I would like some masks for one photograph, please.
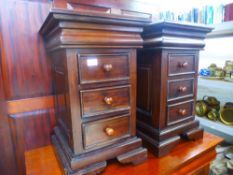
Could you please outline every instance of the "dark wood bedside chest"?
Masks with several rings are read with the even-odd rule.
[[[44,36],[47,49],[51,56],[53,68],[53,76],[55,96],[55,104],[57,120],[57,126],[54,130],[54,134],[52,140],[59,158],[67,174],[86,174],[91,173],[96,174],[102,171],[106,166],[106,160],[116,158],[122,163],[129,163],[138,164],[147,159],[147,150],[141,147],[141,139],[136,137],[136,48],[142,47],[143,41],[140,34],[143,30],[143,26],[151,21],[147,19],[123,16],[89,13],[79,13],[72,11],[52,10],[42,26],[40,33]]]
[[[203,129],[199,128],[199,122],[194,119],[194,109],[196,94],[199,50],[204,47],[204,40],[207,33],[212,29],[205,26],[163,21],[147,26],[143,32],[144,48],[138,51],[138,81],[137,86],[138,90],[137,97],[137,134],[143,139],[158,157],[166,154],[183,138],[193,140],[203,137]]]

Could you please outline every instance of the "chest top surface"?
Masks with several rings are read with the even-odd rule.
[[[146,18],[117,15],[92,13],[91,12],[87,13],[82,12],[82,13],[66,10],[52,9],[43,24],[39,32],[43,35],[46,41],[46,47],[50,50],[61,48],[126,48],[137,48],[142,47],[143,40],[140,35],[143,31],[143,27],[151,22],[150,19]]]

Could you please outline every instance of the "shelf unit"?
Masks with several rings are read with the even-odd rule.
[[[221,137],[225,139],[223,140],[229,143],[233,144],[233,126],[229,126],[225,125],[222,123],[218,121],[214,121],[208,120],[209,119],[202,117],[198,117],[197,115],[196,119],[199,120],[200,124],[205,130],[206,131],[212,133]]]
[[[198,79],[198,89],[197,98],[198,100],[202,99],[202,97],[206,95],[209,96],[213,96],[217,97],[218,100],[220,100],[221,104],[220,104],[222,108],[226,102],[228,102],[233,101],[233,82],[230,82],[222,80],[210,80],[199,78]]]
[[[227,21],[229,22],[225,22],[218,24],[212,25],[213,28],[214,26],[214,30],[208,34],[207,35],[207,39],[214,38],[226,37],[233,36],[233,21]]]
[[[204,50],[200,52],[199,69],[203,68],[207,68],[211,63],[216,63],[218,67],[223,67],[226,60],[233,60],[233,51],[231,47],[231,43],[233,42],[233,21],[229,21],[231,22],[226,22],[212,26],[216,28],[212,32],[207,35],[206,41],[206,46]],[[198,85],[197,100],[201,99],[204,95],[217,97],[216,98],[220,101],[221,109],[226,102],[233,102],[233,82],[226,81],[222,80],[211,80],[199,78],[198,81]],[[208,132],[215,134],[224,138],[226,142],[233,144],[233,126],[228,126],[224,124],[219,121],[212,121],[204,117],[195,117],[200,121],[200,125]]]

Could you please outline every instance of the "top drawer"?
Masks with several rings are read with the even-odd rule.
[[[83,84],[99,82],[107,82],[112,81],[125,80],[129,79],[129,58],[128,54],[87,54],[83,55],[79,55],[79,63],[80,79],[80,83]]]
[[[195,72],[195,55],[193,54],[169,54],[168,57],[168,76],[182,75],[187,74],[194,74]]]

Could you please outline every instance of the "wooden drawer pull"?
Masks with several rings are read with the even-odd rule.
[[[179,114],[183,116],[187,114],[187,113],[186,109],[179,109]]]
[[[185,86],[181,86],[180,88],[179,86],[179,91],[182,92],[186,92],[187,91],[187,87]]]
[[[113,136],[114,134],[114,129],[112,128],[107,127],[105,130],[105,133],[109,136]]]
[[[179,67],[184,68],[188,66],[188,62],[183,62],[185,63],[181,63],[180,62]]]
[[[105,97],[104,100],[107,105],[111,105],[113,101],[113,98],[111,97]]]
[[[112,64],[105,64],[103,67],[106,72],[110,72],[111,71],[113,67]]]

